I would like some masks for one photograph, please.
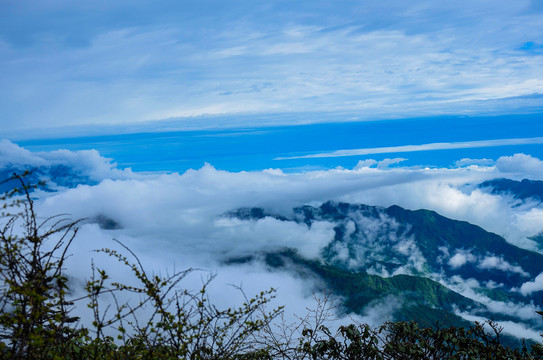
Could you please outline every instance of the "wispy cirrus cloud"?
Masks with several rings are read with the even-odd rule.
[[[393,153],[400,153],[424,151],[460,149],[488,147],[492,147],[516,145],[537,144],[543,144],[543,137],[535,137],[533,138],[503,139],[475,141],[455,142],[432,143],[417,145],[408,145],[388,147],[366,148],[357,149],[339,150],[324,153],[287,157],[280,157],[274,159],[276,160],[298,159],[311,158],[318,158],[335,157],[354,156]]]
[[[307,112],[349,112],[366,119],[430,115],[511,112],[541,109],[543,89],[543,57],[534,49],[543,35],[542,14],[532,1],[457,2],[446,4],[423,0],[409,2],[345,1],[332,4],[325,1],[302,1],[287,5],[280,1],[261,2],[231,1],[227,6],[219,1],[183,2],[167,1],[151,5],[143,1],[117,2],[96,1],[88,4],[59,1],[29,7],[24,2],[5,2],[0,5],[0,76],[4,83],[0,90],[0,129],[64,126],[78,124],[126,124],[170,118],[178,118],[197,127],[206,121],[192,117],[204,114],[219,114]],[[348,117],[338,115],[334,121],[347,121]],[[323,121],[316,116],[311,122]],[[257,118],[250,125],[259,125]]]

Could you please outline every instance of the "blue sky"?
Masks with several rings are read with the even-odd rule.
[[[7,138],[28,135],[117,132],[164,129],[285,125],[320,122],[417,117],[451,115],[507,114],[541,112],[543,100],[543,7],[540,1],[313,1],[104,1],[78,2],[57,0],[36,2],[0,0],[0,130]]]

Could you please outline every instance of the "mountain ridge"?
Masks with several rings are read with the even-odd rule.
[[[515,309],[530,308],[543,302],[543,291],[535,291],[525,297],[517,290],[526,282],[532,280],[543,271],[543,254],[519,248],[499,236],[469,222],[449,219],[429,209],[408,210],[396,205],[387,208],[367,205],[328,201],[318,206],[305,205],[294,209],[289,216],[269,212],[261,208],[240,208],[224,215],[244,221],[259,221],[268,217],[283,221],[291,221],[310,228],[315,221],[327,221],[334,224],[334,236],[322,250],[320,259],[306,259],[294,249],[285,249],[249,257],[228,260],[233,262],[262,261],[272,269],[284,269],[295,272],[300,276],[314,276],[326,285],[317,290],[329,289],[342,298],[342,304],[346,312],[361,314],[372,304],[391,296],[401,303],[392,316],[397,320],[416,320],[429,324],[445,319],[450,319],[450,325],[463,326],[467,320],[458,314],[466,314],[498,320],[525,324],[543,330],[543,322],[536,316],[527,318]],[[455,282],[470,285],[467,293],[459,286],[453,286]],[[509,310],[501,312],[497,308]]]

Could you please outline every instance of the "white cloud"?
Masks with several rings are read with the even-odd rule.
[[[476,141],[441,143],[434,143],[418,145],[408,145],[389,147],[368,148],[360,149],[338,150],[332,152],[290,157],[284,157],[276,158],[276,160],[315,158],[355,156],[390,153],[400,153],[452,149],[459,149],[516,145],[535,144],[543,144],[543,137],[536,137],[535,138],[505,139]],[[533,160],[538,160],[527,155],[517,154],[516,157],[522,159],[522,163],[529,161],[528,167],[541,169],[541,163]],[[502,171],[511,172],[509,164],[508,157],[504,157],[501,162],[498,160],[497,166],[502,166]],[[406,159],[388,159],[397,162]],[[520,159],[514,159],[511,163],[514,163]],[[523,171],[527,170],[523,166]],[[505,165],[505,171],[503,168]]]
[[[133,178],[139,176],[128,169],[120,170],[112,159],[104,158],[95,150],[82,150],[78,151],[58,150],[47,152],[39,152],[33,153],[7,140],[0,140],[0,167],[5,167],[12,166],[17,168],[32,169],[43,167],[48,168],[54,166],[62,165],[69,169],[72,175],[81,175],[86,176],[93,181],[100,181],[104,179],[120,179]],[[50,179],[53,183],[56,179]]]
[[[534,292],[543,290],[543,273],[541,273],[534,279],[530,281],[526,282],[521,286],[520,291],[524,296],[527,296]]]
[[[46,160],[41,158],[33,153],[27,150],[22,148],[11,142],[5,139],[0,139],[0,166],[5,167],[11,165],[19,166],[21,165],[25,165],[33,167],[42,166],[48,164]]]
[[[409,209],[425,208],[434,210],[447,217],[468,221],[505,237],[512,242],[535,250],[535,243],[526,239],[543,231],[543,211],[537,203],[511,203],[509,198],[487,193],[472,186],[488,179],[506,176],[498,167],[474,167],[451,169],[411,169],[399,167],[380,169],[372,166],[378,163],[370,159],[352,169],[333,169],[325,171],[308,171],[300,173],[284,173],[278,169],[269,169],[259,172],[245,172],[235,173],[217,170],[208,164],[199,170],[190,170],[183,174],[142,174],[119,170],[111,160],[101,157],[95,151],[63,151],[32,153],[4,140],[0,149],[4,155],[0,157],[0,161],[43,166],[62,164],[75,171],[86,175],[96,182],[105,181],[94,187],[85,186],[52,196],[47,202],[60,204],[56,208],[61,212],[72,212],[75,216],[92,217],[100,213],[116,218],[127,227],[131,224],[146,224],[144,213],[159,224],[166,222],[166,228],[171,228],[172,215],[194,218],[193,224],[208,221],[213,217],[237,207],[260,206],[287,212],[294,207],[311,202],[333,200],[383,206],[399,205]],[[141,207],[140,203],[147,206],[134,214],[133,209]],[[81,209],[82,197],[88,206]],[[530,157],[530,163],[540,160]],[[144,209],[153,207],[149,212]]]
[[[455,164],[456,167],[473,166],[490,166],[492,165],[496,162],[490,159],[479,159],[463,158],[463,159],[456,161]]]
[[[490,255],[491,256],[486,256],[480,260],[477,266],[482,269],[493,270],[498,270],[506,272],[510,272],[517,273],[524,276],[529,276],[529,274],[523,270],[520,266],[516,265],[512,265],[506,261],[500,256]]]
[[[189,116],[213,113],[325,111],[351,111],[367,118],[380,118],[520,110],[539,108],[540,100],[531,96],[543,93],[542,76],[542,58],[522,49],[523,44],[541,38],[541,12],[529,10],[530,2],[518,0],[512,7],[509,1],[457,2],[453,5],[418,0],[407,3],[366,1],[362,7],[357,1],[344,1],[340,7],[321,1],[300,1],[293,5],[293,11],[286,11],[280,3],[241,2],[232,0],[227,7],[218,2],[192,4],[183,2],[151,6],[143,2],[113,4],[100,1],[94,6],[61,2],[34,9],[14,4],[0,14],[2,29],[0,44],[0,75],[5,85],[0,90],[0,107],[3,111],[0,128],[3,132],[79,124],[123,124],[187,115],[181,122],[203,127],[209,125]]]
[[[377,164],[378,163],[376,160],[372,159],[367,159],[365,160],[359,160],[357,164],[354,168],[354,170],[358,170],[364,168],[368,168],[373,166]]]
[[[396,158],[390,159],[388,158],[378,162],[377,167],[377,168],[381,169],[385,169],[390,167],[392,165],[400,163],[407,160],[408,159],[402,158]]]
[[[533,340],[537,342],[541,339],[539,331],[528,327],[522,324],[516,323],[509,321],[500,321],[497,325],[503,328],[503,332],[518,338],[529,339]],[[462,312],[456,313],[463,318],[469,321],[476,321],[480,323],[490,320],[486,318]],[[487,324],[485,329],[490,330],[489,326]]]
[[[55,150],[57,151],[45,152],[40,152],[36,153],[36,156],[40,157],[50,164],[60,164],[71,167],[75,171],[88,175],[91,180],[98,181],[106,178],[113,179],[123,179],[137,177],[137,175],[132,173],[129,168],[122,170],[118,169],[112,159],[104,158],[95,150],[82,150],[73,152],[66,150]]]
[[[543,172],[543,161],[526,154],[516,154],[512,156],[503,156],[498,159],[496,163],[496,166],[498,170],[504,173],[516,173],[530,177],[530,173],[532,176],[542,176]]]
[[[401,308],[404,303],[403,299],[400,297],[390,295],[372,302],[365,307],[362,314],[353,318],[353,319],[359,323],[368,324],[371,326],[377,326],[381,325],[385,321],[394,321],[393,315],[396,311],[401,309]]]
[[[400,274],[418,274],[423,272],[426,261],[413,236],[408,236],[409,226],[404,227],[381,210],[377,209],[377,214],[350,213],[348,219],[343,221],[339,220],[334,225],[342,227],[342,234],[340,238],[336,236],[327,254],[331,261],[355,271],[363,270],[383,276],[390,276]],[[383,265],[385,261],[393,269],[388,269]]]
[[[479,290],[487,288],[487,284],[482,284],[475,279],[471,278],[465,279],[456,275],[446,279],[442,275],[434,274],[434,279],[450,289],[466,297],[484,305],[487,310],[498,315],[504,315],[517,317],[531,324],[540,324],[541,316],[535,312],[541,309],[532,303],[528,304],[522,303],[516,303],[513,301],[500,301],[494,300],[486,296]],[[472,315],[477,313],[480,309],[473,309]],[[490,286],[497,286],[493,282]]]
[[[320,258],[321,250],[334,238],[333,223],[318,221],[312,223],[311,227],[290,221],[283,221],[270,217],[266,217],[255,221],[242,221],[238,219],[224,218],[215,221],[216,230],[220,237],[209,239],[210,243],[206,245],[210,251],[218,251],[222,254],[242,255],[255,253],[259,251],[269,251],[280,250],[286,247],[298,249],[303,256],[311,259]]]
[[[517,273],[523,276],[530,276],[527,272],[523,270],[521,266],[510,264],[500,256],[489,254],[483,257],[478,257],[474,255],[468,250],[457,250],[454,256],[451,257],[448,261],[449,266],[454,269],[458,269],[468,263],[475,263],[478,268],[486,270],[499,270],[505,272]]]
[[[454,269],[461,267],[466,264],[466,263],[475,261],[475,256],[466,251],[457,251],[455,255],[450,258],[448,262],[448,265]]]
[[[527,234],[538,234],[541,230],[541,225],[543,222],[543,209],[541,206],[541,204],[536,202],[536,204],[531,206],[526,206],[526,209],[517,213],[514,220],[515,222],[515,226],[526,231]],[[526,202],[530,205],[529,201]]]

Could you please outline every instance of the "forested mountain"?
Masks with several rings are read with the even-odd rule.
[[[480,184],[478,188],[489,189],[492,194],[509,194],[516,198],[521,200],[532,199],[538,201],[543,201],[543,181],[524,179],[520,181],[503,178],[486,181]]]
[[[328,289],[342,298],[344,311],[364,314],[372,305],[392,303],[390,316],[397,320],[417,320],[427,325],[438,322],[460,325],[472,316],[526,324],[540,330],[541,321],[536,314],[529,316],[523,311],[543,301],[543,291],[528,291],[522,286],[543,272],[543,255],[514,246],[501,237],[468,222],[449,219],[431,210],[407,210],[395,205],[387,208],[356,204],[327,202],[318,207],[306,206],[295,208],[289,216],[273,214],[259,208],[242,208],[224,215],[244,221],[259,221],[269,217],[282,221],[300,223],[310,227],[316,222],[330,222],[334,224],[334,236],[316,259],[308,259],[291,249],[228,260],[232,262],[263,261],[272,269],[282,268],[297,272],[301,276],[317,280],[316,285]]]

